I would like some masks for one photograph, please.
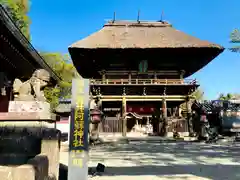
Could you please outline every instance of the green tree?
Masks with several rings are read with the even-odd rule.
[[[234,93],[236,94],[227,93],[225,96],[222,92],[219,96],[218,100],[229,100],[240,99],[240,94]]]
[[[233,95],[233,99],[240,100],[240,94],[236,93],[234,94]]]
[[[225,95],[222,93],[221,93],[218,98],[218,100],[225,100]]]
[[[194,96],[196,100],[204,100],[204,93],[202,89],[199,88],[193,92],[192,95],[193,96]]]
[[[232,47],[229,49],[233,52],[240,52],[240,44],[239,46],[240,40],[240,31],[237,29],[236,29],[232,31],[230,35],[230,41],[233,45],[234,43],[233,47]]]
[[[69,56],[67,55],[63,55],[60,53],[50,53],[42,52],[41,55],[48,64],[59,77],[61,77],[62,81],[57,83],[59,84],[55,87],[51,87],[45,88],[45,95],[48,101],[49,102],[50,102],[53,109],[58,105],[59,99],[67,99],[71,97],[71,93],[72,79],[76,74],[77,76],[77,72],[75,68],[72,63],[69,63]]]
[[[10,16],[14,22],[15,24],[21,31],[25,36],[28,39],[30,39],[30,29],[29,31],[30,20],[28,16],[29,8],[29,0],[0,0],[0,4],[2,4],[8,12]]]
[[[227,93],[225,96],[223,93],[221,93],[218,98],[218,100],[229,100],[233,99],[233,95],[231,93]]]
[[[194,92],[190,95],[194,97],[194,98],[190,100],[191,105],[194,101],[194,100],[201,101],[205,100],[204,93],[204,91],[200,88],[198,88],[198,89],[194,91]],[[180,104],[180,108],[182,109],[182,112],[187,112],[187,109],[186,102],[182,102],[184,103]]]

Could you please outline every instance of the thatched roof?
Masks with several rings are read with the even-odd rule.
[[[166,22],[139,22],[119,21],[111,21],[104,25],[104,27],[99,31],[71,45],[70,48],[82,48],[86,49],[107,48],[117,49],[128,48],[172,48],[195,47],[199,48],[204,47],[211,47],[222,48],[221,46],[211,43],[207,41],[203,41],[199,39],[192,36],[186,34],[172,27],[172,25]]]
[[[138,66],[141,60],[148,60],[148,70],[158,71],[165,70],[175,70],[180,71],[184,69],[185,73],[184,77],[187,77],[194,73],[206,65],[222,52],[224,49],[222,46],[198,39],[175,29],[168,22],[142,22],[117,21],[113,22],[109,22],[99,31],[73,44],[68,48],[73,62],[79,74],[85,78],[101,78],[101,76],[98,72],[104,69],[105,71],[112,70],[138,70]]]
[[[71,103],[62,103],[58,105],[55,110],[56,113],[69,113],[71,110]]]
[[[59,104],[55,109],[55,113],[69,113],[71,110],[71,99],[61,99],[59,100]]]

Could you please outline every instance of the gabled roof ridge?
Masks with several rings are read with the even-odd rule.
[[[109,26],[120,26],[137,27],[172,27],[172,26],[169,22],[165,21],[139,21],[123,20],[111,20],[104,24],[104,27]]]
[[[98,48],[120,49],[133,48],[147,49],[148,48],[211,48],[224,49],[223,47],[217,44],[204,40],[198,38],[191,35],[185,33],[172,27],[170,23],[159,21],[161,22],[156,22],[148,21],[144,22],[128,21],[112,21],[105,24],[101,29],[78,41],[72,44],[69,48],[95,49]]]

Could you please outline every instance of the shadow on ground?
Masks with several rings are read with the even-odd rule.
[[[232,179],[230,180],[240,179],[240,170],[239,172],[240,164],[240,143],[235,143],[207,144],[192,142],[173,142],[165,143],[141,141],[135,141],[129,144],[121,144],[102,146],[93,148],[90,156],[92,164],[96,164],[100,162],[106,165],[106,172],[103,176],[142,176],[144,175],[165,176],[184,175],[189,174],[197,178],[206,178],[216,180],[221,180]],[[121,165],[118,166],[118,161],[122,161]]]
[[[216,180],[227,180],[227,179],[231,180],[240,179],[240,175],[239,170],[240,166],[228,165],[176,165],[172,166],[146,166],[124,167],[107,167],[107,170],[104,176],[142,176],[151,175],[161,177],[165,176],[169,176],[173,177],[176,175],[194,175],[194,177],[199,178],[206,178]],[[233,173],[228,173],[230,171]]]
[[[60,163],[59,170],[59,180],[67,180],[68,174],[68,167],[65,165]]]
[[[142,176],[151,175],[159,177],[163,177],[166,176],[170,178],[168,179],[174,179],[172,178],[176,175],[180,175],[180,177],[186,177],[188,176],[185,176],[190,174],[197,178],[206,178],[214,180],[227,180],[227,179],[231,180],[240,179],[239,166],[229,165],[176,165],[172,166],[146,166],[124,167],[107,167],[107,170],[105,174],[104,172],[104,176]],[[60,169],[59,180],[67,180],[67,176],[68,170],[67,166],[61,164]],[[217,170],[218,175],[214,174]],[[229,174],[230,170],[232,172],[234,172]]]
[[[131,177],[137,176],[140,178],[151,176],[157,177],[160,179],[186,179],[190,175],[192,179],[200,179],[202,178],[216,180],[240,180],[240,143],[230,143],[208,144],[192,142],[151,142],[138,140],[127,144],[109,144],[92,147],[89,154],[90,158],[89,164],[90,168],[95,168],[98,162],[103,163],[106,167],[105,171],[99,179],[107,179],[111,177],[125,178],[126,176]],[[60,164],[60,175],[59,180],[67,180],[67,166]],[[176,175],[181,176],[181,178],[176,178]]]

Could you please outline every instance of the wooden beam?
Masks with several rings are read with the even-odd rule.
[[[122,122],[123,120],[122,125],[123,127],[122,132],[122,136],[125,137],[126,137],[127,131],[127,126],[126,111],[127,113],[126,104],[126,99],[123,95],[122,102]]]
[[[167,102],[166,98],[163,98],[162,101],[162,109],[163,113],[162,111],[163,115],[163,127],[162,125],[163,130],[163,134],[161,135],[166,136],[167,134]]]
[[[180,75],[180,72],[175,70],[164,70],[158,71],[150,70],[146,73],[148,73],[148,75],[154,75],[156,73],[158,75],[162,75],[167,74],[172,75],[170,74],[175,75]],[[118,75],[116,74],[123,75],[128,75],[129,73],[129,71],[127,70],[118,71],[116,70],[108,70],[110,71],[106,71],[106,75]],[[137,75],[140,73],[137,71],[131,71],[131,74],[133,75]],[[99,73],[101,72],[100,70]]]
[[[147,101],[147,102],[151,101],[155,102],[153,101],[162,101],[162,99],[126,99],[126,101],[132,101],[133,102],[140,101],[138,102],[143,101]],[[121,102],[123,100],[119,98],[120,99],[102,99],[103,102],[112,101],[117,101]],[[168,101],[174,102],[172,101],[184,102],[184,99],[165,99]]]
[[[127,99],[146,99],[144,100],[151,99],[161,99],[166,98],[167,100],[172,99],[181,99],[186,100],[186,97],[188,96],[184,95],[148,95],[144,96],[140,95],[125,95],[127,96],[123,96]],[[101,99],[121,99],[124,97],[120,95],[103,95],[102,94]]]
[[[193,130],[192,117],[191,108],[191,104],[190,97],[187,96],[186,101],[186,105],[187,115],[188,129],[190,136],[194,135],[193,134]]]
[[[35,69],[42,68],[46,70],[50,73],[52,78],[53,78],[57,81],[61,81],[61,79],[52,69],[39,54],[37,51],[27,39],[21,32],[14,23],[7,12],[1,4],[0,7],[0,21],[4,22],[3,23],[3,27],[6,28],[20,45],[21,46],[16,46],[17,42],[13,44],[17,47],[15,49],[13,48],[14,51],[24,48],[24,50],[26,50],[28,55],[24,56],[24,60],[26,60],[31,67],[32,65]],[[34,63],[32,62],[30,61],[34,61]]]

